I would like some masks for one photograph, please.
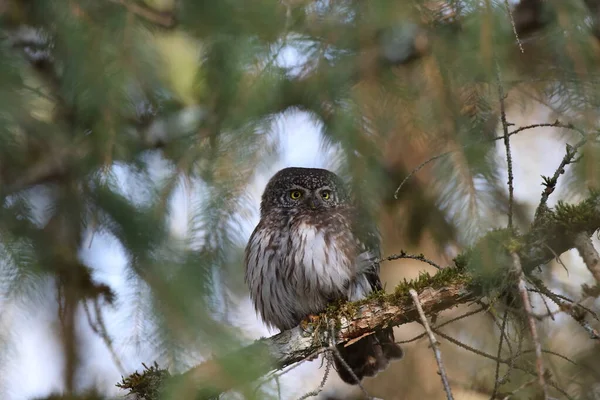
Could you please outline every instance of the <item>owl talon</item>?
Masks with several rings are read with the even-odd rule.
[[[311,314],[301,321],[301,326],[304,331],[313,331],[314,329],[314,325],[316,325],[319,321],[319,316],[317,315]]]

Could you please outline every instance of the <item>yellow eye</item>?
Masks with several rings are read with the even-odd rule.
[[[324,200],[329,200],[331,196],[331,192],[326,190],[321,192],[321,195]]]
[[[294,200],[296,200],[300,198],[302,194],[300,191],[296,190],[290,192],[290,197]]]

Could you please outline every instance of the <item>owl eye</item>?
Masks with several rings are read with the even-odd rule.
[[[325,200],[329,200],[331,196],[331,192],[327,190],[325,190],[321,192],[321,197]]]
[[[290,192],[290,197],[294,200],[295,200],[299,199],[302,195],[302,193],[300,191],[296,190]]]

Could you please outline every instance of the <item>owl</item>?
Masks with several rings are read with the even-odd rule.
[[[341,300],[355,301],[365,298],[370,292],[382,289],[379,276],[380,240],[376,227],[355,206],[342,180],[335,174],[325,169],[303,168],[285,168],[276,173],[269,181],[262,196],[260,208],[260,220],[250,238],[245,251],[245,277],[254,306],[267,326],[285,330],[295,327],[305,318],[323,312],[329,303]],[[358,379],[353,376],[338,358],[334,358],[335,368],[343,381],[350,384],[358,384],[365,376],[373,376],[388,365],[390,360],[402,358],[403,352],[395,343],[392,328],[387,328],[372,335],[367,336],[349,346],[337,345],[339,353]]]

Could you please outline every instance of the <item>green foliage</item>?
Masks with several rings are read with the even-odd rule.
[[[514,284],[514,277],[510,272],[513,268],[510,253],[519,251],[519,242],[515,237],[513,232],[508,229],[491,231],[475,244],[468,252],[467,256],[468,260],[465,266],[465,270],[469,272],[473,278],[475,287],[477,287],[479,292],[492,295],[501,293],[507,289],[508,285]]]
[[[149,367],[144,364],[143,363],[144,369],[141,374],[136,371],[127,377],[123,378],[121,382],[117,383],[118,387],[126,390],[130,393],[138,396],[142,399],[149,400],[158,399],[162,390],[161,386],[170,375],[167,370],[159,368],[158,364],[155,364]]]
[[[507,107],[517,102],[515,94],[541,98],[557,117],[568,119],[579,132],[593,132],[599,106],[597,45],[590,36],[588,11],[581,2],[545,1],[539,17],[539,35],[528,39],[526,29],[515,26],[525,53],[519,53],[512,22],[504,1],[451,1],[441,10],[428,1],[354,0],[329,1],[137,0],[7,0],[0,7],[0,300],[20,305],[36,299],[51,281],[61,301],[112,297],[113,290],[100,278],[104,272],[81,261],[85,237],[105,236],[125,255],[128,293],[117,293],[115,306],[131,319],[116,342],[145,347],[166,368],[179,372],[208,354],[221,354],[247,340],[242,329],[232,327],[227,312],[230,300],[245,295],[242,262],[249,212],[257,208],[257,200],[248,196],[254,176],[271,165],[280,143],[273,133],[275,124],[292,113],[307,113],[316,124],[329,155],[325,161],[349,182],[354,197],[369,217],[369,223],[386,222],[387,236],[402,238],[402,245],[416,245],[428,237],[440,248],[454,246],[471,249],[455,260],[455,267],[399,284],[391,296],[397,301],[408,301],[407,288],[437,287],[454,281],[469,284],[488,294],[506,288],[508,256],[531,237],[502,229],[509,202],[498,156],[499,79],[504,89]],[[562,203],[536,220],[531,234],[559,226],[565,231],[584,229],[596,223],[596,193],[577,207]],[[569,170],[569,195],[580,196],[598,185],[598,141],[590,139]],[[437,157],[410,177],[395,200],[394,192],[411,170],[432,157]],[[527,227],[531,218],[515,203],[515,225]],[[545,247],[530,257],[537,260],[548,256]],[[565,232],[552,231],[550,237],[563,240]],[[548,177],[546,187],[557,185]]]

